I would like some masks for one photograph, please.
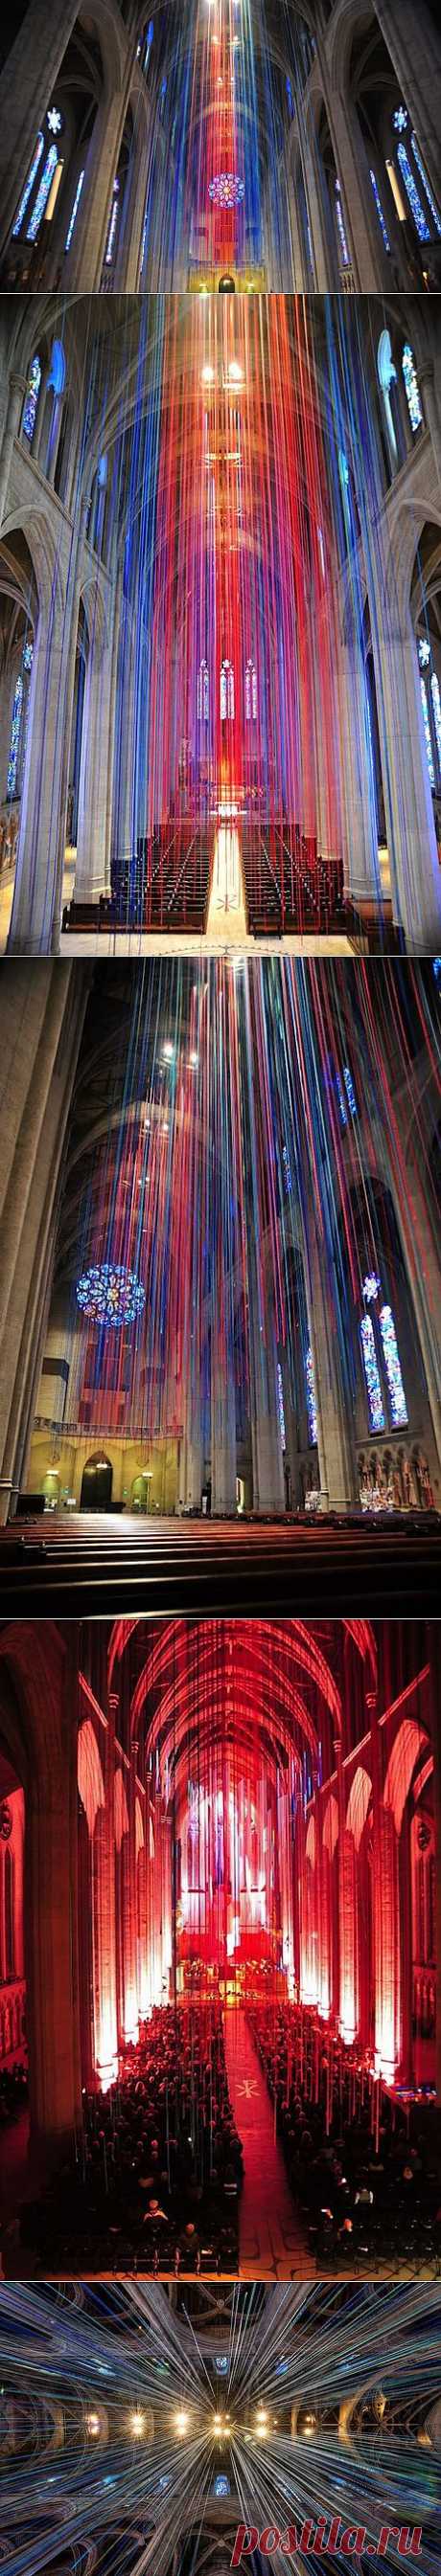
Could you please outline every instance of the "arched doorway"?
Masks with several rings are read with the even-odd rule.
[[[85,1464],[82,1477],[80,1504],[81,1510],[91,1510],[104,1511],[110,1507],[112,1499],[113,1469],[110,1461],[105,1457],[91,1457]]]

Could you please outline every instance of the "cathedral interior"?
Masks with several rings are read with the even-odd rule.
[[[357,2272],[378,2279],[405,2267],[437,2280],[440,2260],[441,2092],[436,1986],[440,1939],[439,1645],[437,1627],[420,1621],[139,1619],[4,1622],[0,1632],[0,1918],[4,1953],[0,1991],[0,2177],[5,2215],[1,2252],[7,2276],[122,2274],[287,2279]]]
[[[231,2564],[251,2564],[255,2576],[267,2565],[306,2567],[314,2534],[351,2534],[346,2550],[368,2535],[400,2569],[411,2494],[423,2576],[436,2565],[440,2500],[440,2292],[404,2287],[373,2291],[262,2287],[213,2295],[189,2291],[128,2285],[99,2288],[81,2283],[74,2307],[66,2291],[17,2287],[4,2294],[0,2348],[2,2383],[0,2426],[3,2537],[25,2576],[38,2566],[86,2576],[94,2569],[139,2576],[148,2564],[157,2576],[225,2576]]]
[[[77,10],[58,0],[50,49],[40,43],[41,0],[24,0],[6,25],[0,80],[0,337],[3,381],[0,474],[0,944],[14,954],[92,953],[131,948],[286,946],[307,952],[437,954],[441,946],[441,337],[440,47],[437,4],[421,0],[416,46],[413,0],[311,0],[304,10],[271,0],[170,0],[145,24],[134,0]]]
[[[216,1523],[282,1522],[309,1530],[333,1517],[402,1535],[413,1522],[438,1537],[440,1513],[439,1328],[439,1088],[438,976],[434,965],[372,964],[365,983],[357,964],[245,959],[202,962],[164,958],[136,965],[4,965],[4,1081],[10,1107],[3,1196],[1,1494],[4,1541],[38,1512],[47,1536],[101,1527],[150,1535],[165,1522]]]
[[[437,0],[108,0],[3,0],[0,63],[0,2564],[30,2576],[224,2576],[235,2566],[307,2576],[317,2556],[370,2576],[371,2558],[436,2570],[441,2509],[441,1284],[441,27]]]

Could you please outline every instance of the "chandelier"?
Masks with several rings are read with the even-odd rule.
[[[91,1267],[83,1273],[77,1282],[76,1295],[78,1305],[90,1322],[118,1329],[133,1323],[145,1306],[145,1290],[134,1272],[122,1265],[104,1263]]]

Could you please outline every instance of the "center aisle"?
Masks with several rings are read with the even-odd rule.
[[[271,2275],[276,2278],[292,2270],[294,2276],[310,2274],[314,2267],[308,2243],[290,2194],[282,2150],[274,2134],[273,2108],[244,2010],[227,2010],[224,2023],[226,2064],[232,2107],[238,2132],[243,2144],[244,2180],[239,2209],[239,2277],[252,2279]]]

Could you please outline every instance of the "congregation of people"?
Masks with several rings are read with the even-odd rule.
[[[361,2061],[307,2009],[289,2003],[254,2006],[249,2018],[252,2034],[273,2103],[292,2196],[307,2231],[311,2254],[318,2272],[334,2268],[363,2269],[427,2264],[441,2271],[441,2119],[429,2088],[415,2096],[394,2094],[374,2078],[370,2064]]]
[[[191,2011],[171,2006],[154,2010],[137,2043],[125,2051],[117,2081],[106,2091],[83,2094],[83,2129],[68,2160],[59,2167],[41,2199],[24,2202],[20,2217],[20,2240],[33,2254],[33,2267],[90,2272],[108,2268],[156,2273],[238,2272],[238,2200],[242,2176],[242,2152],[232,2113],[225,2063],[222,2015],[217,2007]]]
[[[234,2117],[226,2065],[224,2015],[220,2003],[201,2000],[155,2008],[136,2043],[123,2050],[117,2078],[106,2090],[84,2090],[82,2129],[42,2190],[17,2191],[15,2207],[0,2237],[5,2270],[91,2274],[109,2270],[157,2275],[238,2275],[240,2268],[240,2196],[244,2173],[243,2148]],[[441,2274],[441,2118],[429,2086],[416,2093],[391,2093],[364,2061],[307,2007],[262,1993],[247,2003],[248,2026],[275,2112],[275,2129],[284,2154],[290,2191],[304,2245],[305,2268],[317,2273],[412,2269]],[[10,2144],[26,2103],[26,2075],[23,2064],[4,2074],[0,2088],[0,2174],[2,2129]]]

